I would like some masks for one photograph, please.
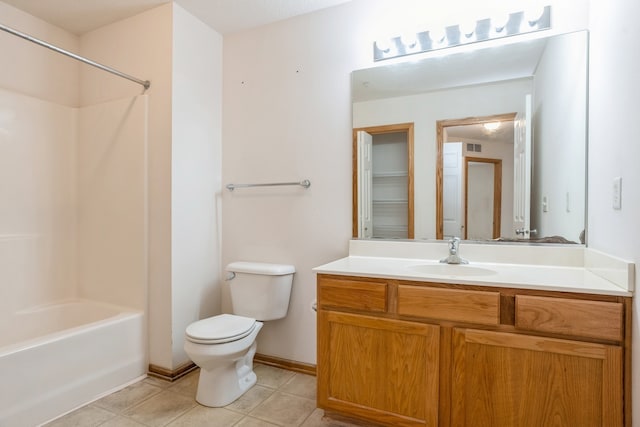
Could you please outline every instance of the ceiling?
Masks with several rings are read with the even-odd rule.
[[[495,141],[510,143],[514,142],[514,121],[505,121],[500,123],[499,127],[493,131],[489,131],[481,124],[459,126],[447,127],[446,130],[447,139],[451,141],[457,138],[469,139],[488,142]]]
[[[176,2],[220,33],[225,34],[241,31],[330,7],[350,1],[351,0],[176,0]],[[0,0],[70,32],[79,35],[169,2],[172,0]]]

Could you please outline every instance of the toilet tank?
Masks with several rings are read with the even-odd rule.
[[[226,268],[227,272],[232,273],[229,280],[230,292],[233,310],[233,314],[249,317],[264,321],[284,318],[287,314],[291,291],[293,276],[295,272],[295,267],[291,265],[251,262],[240,261],[229,264]]]

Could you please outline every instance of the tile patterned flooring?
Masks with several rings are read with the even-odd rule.
[[[254,368],[258,378],[257,384],[237,400],[223,408],[210,408],[198,404],[195,400],[199,370],[197,370],[172,383],[149,377],[81,408],[47,424],[47,427],[197,427],[203,426],[210,427],[268,427],[273,426],[290,427],[349,427],[353,425],[322,418],[324,414],[322,410],[316,408],[316,377],[255,363]]]

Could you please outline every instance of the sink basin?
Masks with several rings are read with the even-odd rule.
[[[421,273],[433,275],[448,276],[483,276],[496,274],[496,271],[490,269],[462,264],[425,264],[421,265],[413,265],[408,267],[410,270]]]

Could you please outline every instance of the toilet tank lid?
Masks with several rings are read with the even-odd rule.
[[[295,268],[293,265],[252,262],[241,261],[237,262],[234,262],[227,265],[226,270],[230,272],[239,273],[270,275],[285,275],[295,273]]]

